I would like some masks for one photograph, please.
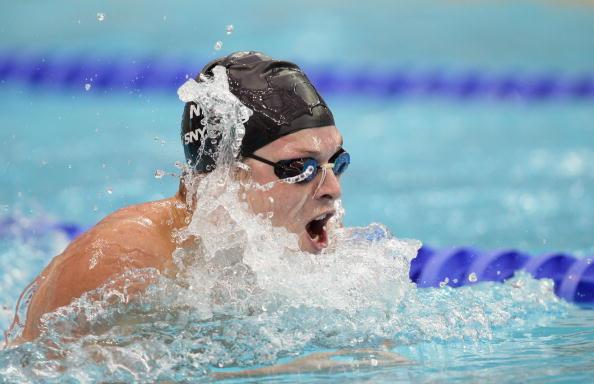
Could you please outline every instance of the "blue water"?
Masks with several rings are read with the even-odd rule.
[[[552,100],[541,102],[452,99],[420,96],[407,98],[355,97],[326,95],[353,161],[342,182],[347,226],[383,222],[398,238],[414,238],[434,247],[468,245],[483,249],[517,248],[533,254],[562,251],[579,256],[594,255],[594,105],[591,100]],[[518,73],[542,72],[580,74],[594,69],[594,8],[578,2],[446,3],[433,1],[342,5],[334,2],[222,4],[198,10],[193,2],[149,6],[96,1],[80,5],[64,4],[63,10],[40,1],[9,5],[0,17],[0,48],[4,51],[60,54],[87,53],[133,57],[151,55],[189,60],[197,70],[210,58],[238,49],[256,49],[315,68],[341,63],[338,68],[352,70],[371,64],[377,68],[472,69]],[[0,330],[8,328],[18,294],[69,241],[60,232],[31,237],[28,223],[51,220],[90,226],[121,206],[171,196],[179,185],[175,177],[154,178],[157,168],[175,173],[174,163],[183,157],[178,135],[181,104],[174,93],[113,91],[58,90],[14,81],[0,83],[0,216],[18,218],[23,233],[0,237]],[[312,352],[353,347],[377,346],[377,339],[387,338],[396,342],[392,350],[413,362],[409,365],[331,373],[273,377],[269,381],[498,381],[586,381],[593,373],[594,328],[592,312],[558,302],[546,288],[524,276],[526,286],[518,297],[510,284],[412,292],[420,312],[404,301],[381,322],[373,307],[363,308],[372,314],[338,313],[304,307],[294,311],[279,311],[269,317],[222,321],[211,326],[245,330],[244,337],[227,335],[229,342],[243,341],[239,349],[218,349],[218,353],[234,362],[233,368],[268,365]],[[217,358],[191,361],[192,340],[206,335],[191,326],[194,320],[189,312],[184,320],[144,321],[137,334],[156,335],[154,346],[127,339],[117,329],[103,337],[153,357],[162,353],[181,356],[176,369],[164,369],[163,378],[177,380],[203,376],[200,369],[217,370]],[[133,380],[125,371],[107,372],[83,357],[68,359],[63,377],[44,359],[42,342],[0,352],[0,371],[8,381],[35,379],[85,381],[84,371],[112,380]],[[255,331],[263,324],[285,325],[271,334],[294,342],[289,346],[268,346],[272,337]],[[149,381],[159,374],[135,366],[136,379]],[[75,355],[82,350],[79,344],[61,346]],[[211,48],[218,39],[224,43],[220,54]],[[235,32],[227,37],[224,32],[227,24],[234,24]],[[165,335],[171,335],[178,343],[169,349]],[[299,341],[299,328],[313,340]],[[96,12],[106,12],[105,22],[97,22]],[[432,330],[425,318],[445,327]],[[479,317],[476,325],[461,319]],[[20,377],[9,369],[22,369]]]

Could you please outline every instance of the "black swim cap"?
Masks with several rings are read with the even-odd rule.
[[[275,60],[261,52],[245,51],[233,53],[227,56],[213,60],[202,69],[201,73],[207,76],[213,76],[212,69],[219,64],[226,68],[230,91],[246,106],[252,110],[253,114],[245,124],[245,134],[243,138],[240,152],[242,156],[250,154],[269,143],[283,136],[302,129],[334,125],[333,115],[322,98],[306,76],[296,64],[290,62]],[[186,102],[182,118],[181,135],[186,158],[198,172],[207,172],[212,171],[217,160],[208,154],[217,153],[211,149],[216,147],[217,139],[201,138],[197,140],[187,139],[197,137],[202,131],[202,114],[192,117],[190,111],[197,107],[195,102]],[[202,143],[207,147],[207,151],[200,151]],[[200,73],[194,80],[200,82]]]

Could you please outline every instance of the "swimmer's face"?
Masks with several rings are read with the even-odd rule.
[[[324,178],[323,173],[320,169],[314,179],[306,183],[292,184],[281,182],[275,174],[272,166],[248,157],[244,162],[251,167],[250,173],[252,181],[263,185],[272,181],[277,181],[271,189],[263,191],[253,188],[246,190],[246,199],[250,207],[255,214],[272,212],[272,225],[277,226],[284,226],[288,231],[298,235],[301,250],[313,253],[318,253],[328,245],[328,236],[325,225],[329,218],[335,213],[334,202],[341,197],[341,188],[339,179],[329,168]],[[316,159],[320,164],[325,164],[342,147],[342,138],[337,128],[333,125],[320,128],[304,129],[280,138],[257,150],[255,154],[272,162],[309,157]],[[325,214],[325,218],[315,221]]]

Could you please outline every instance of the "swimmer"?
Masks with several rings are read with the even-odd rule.
[[[300,249],[305,252],[318,253],[328,246],[329,239],[325,224],[335,213],[335,203],[341,196],[340,177],[350,162],[349,154],[343,149],[343,139],[335,124],[331,111],[299,66],[289,62],[276,60],[261,53],[251,51],[234,53],[208,63],[200,74],[212,77],[214,67],[220,65],[226,69],[230,91],[254,113],[245,124],[245,134],[242,139],[239,160],[247,167],[237,173],[237,177],[263,185],[274,182],[269,189],[245,189],[243,197],[254,214],[272,212],[272,225],[284,227],[297,235]],[[31,284],[33,291],[22,333],[16,342],[30,341],[39,336],[42,316],[70,303],[84,293],[95,289],[127,270],[152,267],[166,274],[176,270],[171,256],[176,248],[188,245],[177,243],[172,233],[189,225],[196,203],[192,198],[187,199],[188,191],[183,179],[176,194],[169,198],[123,208],[109,215],[92,228],[74,240],[60,255],[56,256]],[[215,152],[216,140],[200,137],[203,130],[201,115],[194,102],[186,102],[182,118],[181,137],[186,158],[197,178],[213,170],[216,164]],[[202,81],[199,73],[195,82]],[[196,241],[191,237],[184,242]],[[14,326],[21,320],[15,319]]]

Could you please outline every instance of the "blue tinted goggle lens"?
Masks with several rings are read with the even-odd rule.
[[[334,174],[338,176],[339,175],[343,173],[348,167],[350,163],[350,155],[346,152],[341,152],[338,156],[334,162],[333,170]]]

